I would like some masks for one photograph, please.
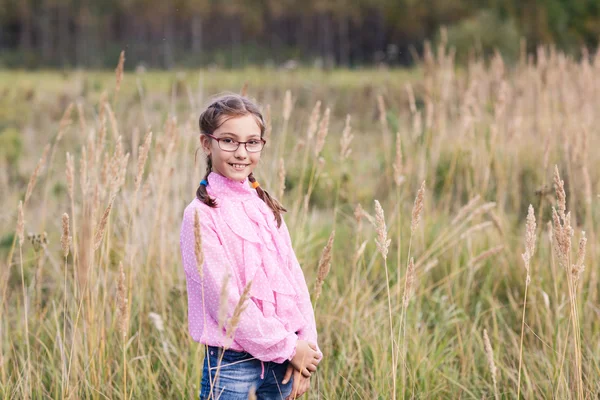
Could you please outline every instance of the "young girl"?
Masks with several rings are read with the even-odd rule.
[[[180,235],[181,254],[187,281],[189,332],[194,340],[207,345],[199,399],[246,399],[253,389],[258,399],[291,399],[294,394],[299,397],[309,389],[311,375],[323,356],[318,346],[314,314],[303,272],[292,248],[289,232],[281,213],[287,211],[260,186],[252,174],[258,164],[264,145],[265,122],[257,106],[245,97],[233,94],[217,98],[200,116],[200,139],[207,162],[206,174],[196,192],[196,198],[185,208]],[[227,338],[227,322],[231,317],[245,287],[251,281],[250,292],[232,339]],[[200,269],[196,264],[194,226],[196,212],[199,218],[204,262]],[[221,304],[222,293],[226,293],[226,303]]]

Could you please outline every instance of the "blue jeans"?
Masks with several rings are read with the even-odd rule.
[[[248,353],[229,350],[224,351],[219,347],[208,346],[204,362],[199,400],[206,400],[211,399],[218,400],[246,400],[253,387],[257,400],[274,400],[284,399],[292,392],[293,378],[285,385],[281,383],[284,377],[289,361],[282,364],[271,362],[262,362]],[[217,373],[217,366],[222,352],[223,356]]]

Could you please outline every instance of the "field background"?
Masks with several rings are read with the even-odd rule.
[[[125,71],[119,86],[113,71],[0,71],[0,256],[0,373],[2,398],[196,398],[199,388],[203,349],[188,336],[186,287],[179,251],[179,230],[183,208],[193,199],[204,170],[204,160],[193,156],[199,146],[197,118],[210,96],[226,90],[247,93],[269,111],[272,129],[256,177],[276,197],[281,193],[280,158],[286,172],[282,197],[295,248],[311,291],[316,284],[319,259],[331,233],[335,229],[330,270],[315,306],[320,345],[325,355],[307,398],[432,398],[599,398],[600,389],[600,324],[597,229],[599,218],[600,55],[571,58],[546,46],[509,64],[499,55],[455,65],[453,54],[442,39],[439,46],[425,48],[422,60],[412,69],[369,68],[358,70],[247,68],[238,70],[190,69],[167,72],[141,69]],[[561,205],[555,193],[555,172],[563,179],[573,236],[563,234],[560,249],[552,249],[562,224],[551,226],[552,208]],[[526,217],[531,203],[537,223],[535,247],[528,270],[525,266]],[[71,240],[66,258],[61,245],[64,212],[68,214]],[[418,219],[414,212],[415,198],[424,181],[423,207]],[[587,239],[585,260],[578,262],[578,244],[584,231]],[[386,236],[391,242],[386,260],[377,247]],[[375,200],[381,204],[385,219],[377,218]],[[316,155],[317,139],[324,139],[324,148]],[[352,138],[344,133],[348,114]],[[351,152],[342,153],[344,136]],[[310,118],[319,101],[318,118]]]

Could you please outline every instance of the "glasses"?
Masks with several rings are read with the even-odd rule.
[[[240,144],[244,144],[246,151],[251,152],[260,152],[263,148],[267,141],[263,139],[252,139],[248,141],[244,142],[240,142],[230,138],[218,138],[212,135],[208,134],[206,135],[213,139],[217,140],[219,148],[224,151],[233,152],[239,148]]]

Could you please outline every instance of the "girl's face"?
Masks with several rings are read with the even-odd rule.
[[[220,148],[217,140],[215,140],[201,133],[201,142],[206,155],[211,155],[213,171],[230,179],[240,182],[244,180],[254,169],[260,160],[261,152],[248,152],[244,144],[240,144],[237,150],[233,151],[225,151]],[[228,117],[220,127],[213,132],[213,136],[217,138],[228,138],[240,142],[244,142],[254,139],[261,139],[261,130],[253,114],[248,114],[240,117]]]

